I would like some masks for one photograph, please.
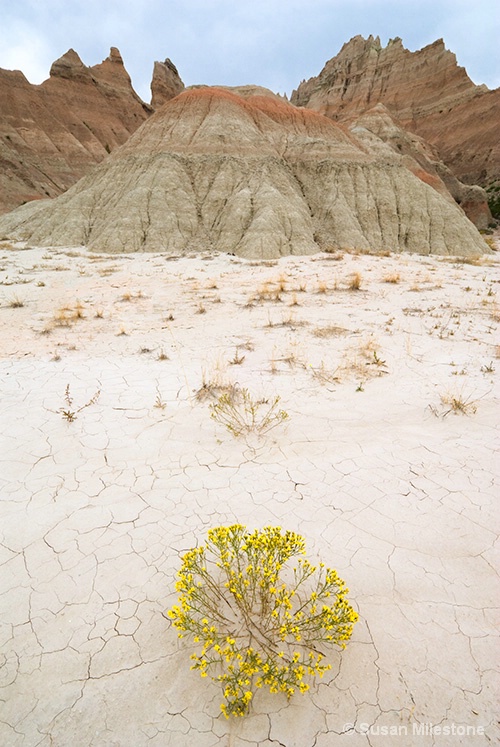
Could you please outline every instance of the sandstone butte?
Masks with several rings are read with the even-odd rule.
[[[461,181],[486,187],[500,178],[500,140],[498,135],[500,119],[500,89],[490,90],[484,85],[477,86],[469,78],[464,68],[458,66],[455,55],[446,49],[441,39],[415,52],[405,49],[400,38],[392,39],[384,49],[379,38],[356,36],[343,46],[339,54],[327,62],[318,76],[302,82],[292,94],[291,101],[298,106],[306,106],[338,121],[351,122],[378,103],[384,104],[390,114],[398,119],[401,126],[422,137],[435,148],[439,157]]]
[[[118,50],[112,46],[109,57],[100,64],[90,67],[85,66],[76,52],[71,49],[52,65],[49,78],[40,85],[31,85],[21,71],[0,70],[0,214],[31,200],[59,195],[127,139],[152,113],[153,108],[142,101],[132,88],[131,81]],[[174,66],[167,59],[164,63],[155,63],[152,85],[154,105],[159,105],[185,88]]]
[[[478,232],[457,205],[408,169],[400,156],[384,147],[372,148],[346,128],[315,111],[297,108],[269,92],[249,87],[235,90],[201,87],[185,91],[169,101],[141,125],[129,139],[64,194],[52,200],[31,202],[0,218],[0,237],[43,245],[67,246],[86,245],[91,250],[115,252],[132,251],[179,252],[214,249],[249,257],[275,257],[288,254],[310,254],[326,248],[351,248],[448,254],[473,254],[489,250]]]

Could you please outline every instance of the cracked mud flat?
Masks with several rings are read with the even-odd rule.
[[[0,246],[1,419],[0,620],[0,744],[4,747],[193,747],[296,747],[493,744],[499,739],[494,696],[498,693],[498,576],[494,566],[499,523],[495,500],[495,452],[498,448],[498,260],[490,257],[475,265],[407,255],[385,257],[321,255],[260,264],[225,256],[169,259],[158,255],[110,256]],[[181,553],[203,540],[209,527],[232,522],[254,527],[280,525],[305,535],[309,555],[340,571],[361,618],[344,653],[331,655],[332,671],[305,694],[292,700],[258,691],[249,717],[229,723],[221,713],[219,687],[189,670],[189,643],[179,640],[164,613],[175,600],[174,579]],[[229,381],[247,387],[254,396],[279,396],[290,419],[260,440],[237,439],[209,417],[210,389]],[[71,423],[62,413],[68,384],[76,419]],[[354,272],[361,273],[361,290],[347,290]],[[464,404],[465,413],[448,412],[452,397]],[[99,391],[99,400],[76,413]]]

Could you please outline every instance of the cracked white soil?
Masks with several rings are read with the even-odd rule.
[[[495,696],[498,692],[498,575],[495,560],[499,521],[495,500],[495,451],[498,447],[498,260],[492,255],[476,265],[417,256],[320,255],[261,264],[226,256],[168,258],[157,255],[112,256],[0,245],[1,418],[0,423],[0,744],[4,747],[255,747],[296,747],[497,744]],[[258,691],[248,718],[228,722],[220,712],[220,687],[189,669],[189,642],[179,640],[164,613],[176,599],[174,583],[181,553],[204,539],[208,527],[232,522],[254,527],[280,525],[305,535],[310,558],[320,558],[344,577],[360,620],[344,653],[331,653],[331,674],[291,701]],[[258,397],[279,395],[290,419],[261,439],[239,440],[210,418],[209,404],[217,385],[236,382]],[[361,289],[348,290],[354,272],[361,273]],[[99,399],[79,411],[100,390]]]

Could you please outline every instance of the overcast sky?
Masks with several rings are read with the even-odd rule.
[[[227,85],[258,84],[289,95],[302,79],[318,74],[326,61],[337,54],[344,42],[358,34],[380,36],[383,46],[390,38],[401,37],[406,48],[415,51],[441,37],[475,83],[486,83],[490,89],[500,86],[500,0],[0,0],[0,68],[21,69],[31,82],[39,83],[48,77],[51,63],[73,47],[86,65],[94,65],[107,57],[111,46],[119,47],[135,89],[144,100],[149,101],[153,62],[168,57],[173,61],[186,85],[202,83]]]

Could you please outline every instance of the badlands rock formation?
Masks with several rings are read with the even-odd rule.
[[[50,78],[40,85],[31,85],[20,71],[0,70],[0,214],[30,200],[56,196],[73,184],[96,163],[102,161],[108,153],[123,143],[151,113],[151,108],[140,99],[134,91],[118,50],[112,47],[110,55],[103,63],[87,68],[72,49],[51,65]]]
[[[318,76],[302,82],[291,98],[294,104],[311,108],[337,120],[352,120],[378,103],[382,103],[397,117],[404,127],[419,135],[437,148],[440,157],[463,182],[485,185],[500,177],[500,148],[498,134],[498,124],[500,120],[500,88],[490,92],[485,85],[476,86],[457,63],[455,55],[446,49],[442,39],[414,53],[405,49],[399,37],[391,41],[382,49],[379,38],[356,36],[342,48],[337,56],[328,61]]]
[[[480,186],[464,184],[457,179],[449,168],[441,161],[435,148],[421,138],[402,127],[383,104],[378,104],[355,120],[350,128],[351,132],[369,148],[401,163],[420,179],[434,188],[446,199],[455,201],[463,210],[476,227],[482,230],[487,229],[492,220],[485,192]]]
[[[0,238],[24,240],[39,245],[84,245],[98,251],[185,251],[214,248],[248,257],[273,257],[289,254],[309,254],[328,247],[452,254],[478,253],[488,249],[476,229],[453,202],[414,175],[400,160],[364,146],[352,133],[320,114],[295,107],[270,93],[244,88],[245,96],[219,88],[199,88],[186,91],[165,104],[118,149],[65,194],[51,201],[28,204],[0,219]]]
[[[153,76],[151,84],[151,92],[152,94],[151,105],[155,110],[169,100],[176,96],[184,90],[184,85],[180,77],[177,69],[170,59],[166,58],[164,62],[154,62]]]

